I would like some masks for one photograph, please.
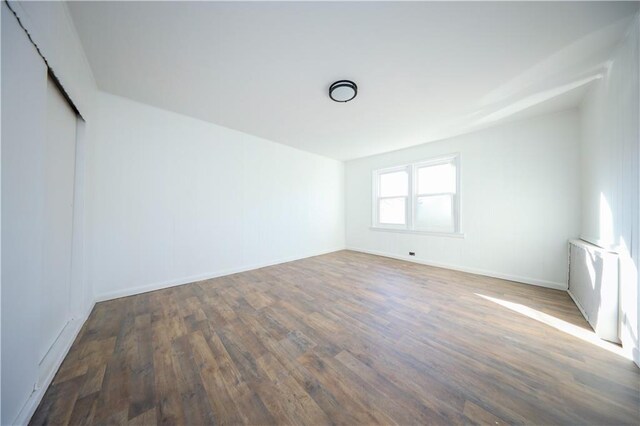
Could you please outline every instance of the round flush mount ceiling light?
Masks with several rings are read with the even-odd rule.
[[[357,85],[353,82],[349,80],[340,80],[335,82],[330,86],[329,91],[329,95],[332,100],[338,102],[348,102],[352,100],[356,97],[357,93]]]

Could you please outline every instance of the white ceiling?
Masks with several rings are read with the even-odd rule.
[[[270,2],[73,2],[68,5],[99,87],[108,92],[337,159],[346,160],[420,144],[526,115],[574,106],[588,83],[598,76],[602,63],[638,9],[638,3],[569,3],[315,2],[280,3]],[[358,98],[344,105],[330,101],[326,90],[337,79],[353,79],[359,86]]]

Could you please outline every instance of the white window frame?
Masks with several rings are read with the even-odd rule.
[[[460,218],[461,206],[461,187],[460,183],[461,171],[460,154],[454,153],[409,164],[374,170],[372,172],[372,230],[399,232],[457,237],[463,238],[465,234],[461,233],[461,222]],[[378,221],[379,204],[381,199],[392,198],[399,198],[399,196],[387,197],[379,197],[379,191],[380,175],[405,170],[408,175],[408,194],[406,198],[405,219],[405,225],[385,224]],[[416,224],[417,204],[418,197],[429,197],[439,195],[450,195],[452,202],[452,211],[454,226],[453,232],[442,232],[430,231],[418,228]],[[453,163],[456,171],[456,194],[448,192],[439,194],[417,194],[417,176],[418,169],[422,167]]]
[[[407,164],[402,166],[399,166],[376,170],[374,171],[373,202],[372,207],[375,227],[383,229],[407,229],[411,215],[412,203],[411,196],[412,192],[411,177],[411,169]],[[379,186],[381,175],[397,172],[406,170],[408,178],[408,187],[406,196],[392,196],[380,197],[379,194],[380,187]],[[405,198],[405,224],[392,224],[380,223],[378,219],[379,207],[380,201],[386,199],[394,199],[397,198]]]

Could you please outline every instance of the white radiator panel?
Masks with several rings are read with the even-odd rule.
[[[619,313],[618,254],[604,249],[581,240],[569,240],[569,278],[568,291],[593,329],[600,338],[614,342],[619,342]]]

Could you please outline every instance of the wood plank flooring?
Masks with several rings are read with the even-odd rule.
[[[631,361],[557,328],[557,323],[587,333],[588,327],[567,293],[348,251],[339,252],[97,304],[31,420],[31,424],[254,424],[344,424],[639,424],[640,372]],[[545,319],[553,319],[555,326],[546,325]]]

